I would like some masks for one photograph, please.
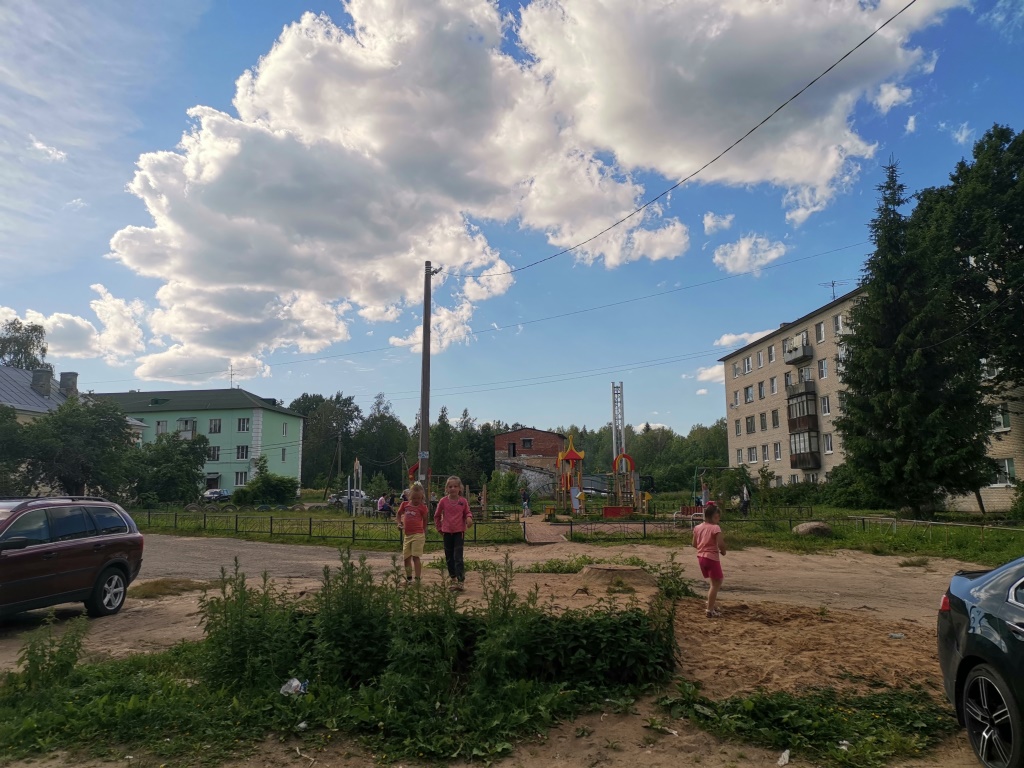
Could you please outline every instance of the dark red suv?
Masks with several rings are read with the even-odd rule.
[[[143,537],[129,514],[116,503],[94,497],[0,499],[0,616],[71,602],[84,602],[89,616],[103,616],[116,613],[123,606],[128,586],[138,575],[142,563]]]

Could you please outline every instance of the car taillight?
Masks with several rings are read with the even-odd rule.
[[[943,594],[940,603],[939,612],[949,612],[951,609],[948,594]]]

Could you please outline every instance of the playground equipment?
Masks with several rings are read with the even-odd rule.
[[[570,434],[567,448],[559,453],[555,463],[558,471],[558,479],[555,496],[555,507],[564,512],[583,513],[585,509],[585,494],[581,494],[583,470],[583,463],[585,452],[576,450],[573,443],[573,438]]]

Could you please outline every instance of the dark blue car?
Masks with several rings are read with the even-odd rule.
[[[992,570],[961,572],[954,575],[940,606],[937,629],[938,653],[947,696],[954,705],[959,722],[965,727],[971,745],[980,762],[988,768],[1024,768],[1024,721],[1020,712],[1024,702],[1024,557]]]

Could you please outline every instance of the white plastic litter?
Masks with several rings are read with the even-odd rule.
[[[295,678],[291,678],[281,687],[280,692],[283,695],[297,695],[306,693],[308,685],[308,681],[302,682]]]
[[[894,639],[899,640],[905,639],[905,634],[903,633],[890,633],[889,636],[890,639]]]
[[[845,740],[841,740],[838,745],[840,749],[844,751],[848,751],[849,747],[851,746],[850,742]]]
[[[789,763],[790,757],[790,749],[786,749],[781,755],[776,764],[781,767],[785,766]]]

